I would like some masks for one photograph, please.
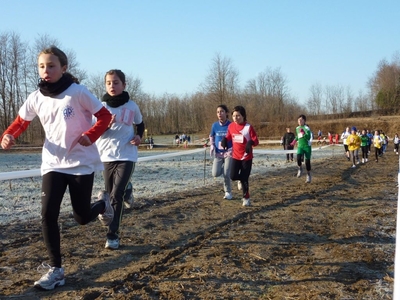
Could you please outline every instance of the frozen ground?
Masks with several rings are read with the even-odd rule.
[[[197,153],[144,161],[137,163],[132,179],[134,190],[135,201],[144,201],[157,195],[210,186],[218,181],[222,183],[222,178],[213,179],[211,175],[211,168],[212,162],[207,148],[207,152],[201,151]],[[26,220],[40,218],[40,203],[41,177],[34,177],[0,181],[0,225]],[[0,151],[0,172],[9,172],[41,168],[41,153],[17,153]],[[295,163],[286,163],[285,154],[256,154],[253,163],[252,175],[261,174],[268,174],[268,169],[294,167]],[[312,160],[320,159],[329,156],[342,154],[342,147],[328,147],[328,148],[313,152]],[[170,150],[139,151],[139,157],[155,156],[175,152]],[[93,192],[94,197],[103,187],[103,180],[100,172],[95,177]],[[66,213],[71,211],[68,191],[62,204],[62,213]],[[265,151],[265,148],[258,151]],[[182,151],[183,154],[188,152]]]

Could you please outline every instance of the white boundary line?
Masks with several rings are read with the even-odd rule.
[[[41,176],[40,169],[31,169],[29,170],[18,171],[6,172],[0,173],[0,180],[8,180],[21,178],[32,177],[36,177]],[[142,157],[138,157],[138,162],[142,162],[147,161],[161,159],[178,156],[185,155],[189,155],[207,150],[204,148],[197,148],[199,149],[181,151],[157,155]],[[279,154],[296,153],[297,149],[291,150],[262,150],[254,149],[254,154]],[[327,145],[322,147],[313,148],[312,151],[317,151],[331,146]]]

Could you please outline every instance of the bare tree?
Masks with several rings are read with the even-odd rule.
[[[310,111],[308,113],[311,115],[319,115],[323,113],[322,102],[323,104],[323,89],[320,83],[314,83],[310,88],[310,95],[307,101],[307,107],[308,107]]]
[[[22,42],[19,35],[15,33],[5,33],[0,35],[0,90],[1,106],[0,111],[3,130],[16,117],[19,107],[27,97],[26,89],[26,73],[25,73],[27,62],[24,50],[26,48],[26,44]]]
[[[231,105],[235,99],[235,95],[238,90],[238,72],[234,67],[232,62],[230,58],[223,57],[222,58],[220,54],[216,54],[212,62],[209,73],[206,78],[203,88],[204,92],[209,95],[211,101],[215,104],[224,104]]]
[[[286,79],[278,68],[274,70],[268,68],[263,72],[259,73],[257,77],[248,81],[245,88],[245,92],[248,105],[253,114],[254,120],[257,122],[265,122],[266,120],[273,121],[280,121],[285,119],[289,114],[285,114],[285,102],[290,98]]]
[[[379,108],[393,108],[397,107],[400,103],[400,62],[399,55],[400,54],[396,53],[393,58],[392,62],[388,62],[385,60],[381,60],[378,65],[378,69],[375,73],[370,79],[368,83],[370,90],[371,95],[374,97],[375,101]]]

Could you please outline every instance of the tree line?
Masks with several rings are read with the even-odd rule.
[[[262,135],[269,129],[265,124],[289,123],[294,124],[298,114],[303,113],[310,116],[333,115],[345,115],[355,112],[397,108],[400,103],[400,55],[396,52],[391,61],[383,60],[379,63],[376,71],[367,82],[368,92],[355,94],[350,86],[313,84],[309,90],[309,96],[305,104],[301,104],[295,96],[291,94],[288,82],[280,68],[272,69],[267,67],[254,78],[247,80],[244,85],[240,86],[239,73],[231,59],[216,52],[211,62],[206,76],[194,93],[184,95],[166,94],[159,96],[152,95],[143,91],[141,78],[130,75],[125,69],[127,76],[127,91],[141,109],[148,133],[153,134],[208,133],[211,123],[215,121],[217,104],[225,104],[230,108],[240,104],[246,108],[249,120]],[[58,40],[47,35],[41,35],[31,43],[22,40],[20,36],[13,32],[2,32],[0,38],[0,131],[4,131],[17,115],[19,108],[31,92],[37,88],[38,79],[37,64],[37,56],[40,50],[51,45],[56,45],[65,51],[69,60],[69,71],[96,96],[100,99],[105,92],[104,77],[106,70],[101,74],[92,74],[80,68],[75,52],[64,48]],[[27,132],[19,138],[19,142],[41,144],[45,136],[37,118],[28,128]]]

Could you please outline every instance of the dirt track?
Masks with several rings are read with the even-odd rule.
[[[253,207],[242,208],[239,193],[235,191],[235,200],[222,200],[221,182],[212,187],[169,195],[155,199],[139,199],[134,210],[126,212],[123,222],[122,246],[117,252],[104,249],[104,229],[96,222],[86,226],[79,226],[69,217],[61,217],[63,259],[66,272],[66,285],[49,292],[33,289],[33,281],[40,278],[35,268],[47,258],[40,230],[40,221],[0,227],[0,299],[275,299],[392,299],[397,198],[398,157],[389,150],[377,164],[373,159],[352,169],[345,158],[331,158],[323,162],[313,164],[313,183],[305,184],[305,178],[295,178],[295,165],[283,171],[266,172],[263,176],[251,177],[250,187]]]

